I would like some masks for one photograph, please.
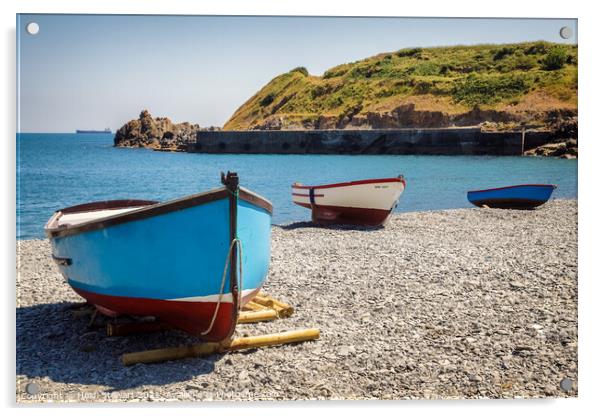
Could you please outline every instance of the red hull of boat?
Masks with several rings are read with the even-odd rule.
[[[142,298],[123,297],[99,294],[82,290],[77,288],[72,288],[90,303],[96,305],[101,312],[114,316],[120,314],[140,316],[153,316],[162,321],[187,332],[206,341],[219,341],[229,336],[237,318],[232,309],[232,303],[226,302],[220,304],[216,319],[212,329],[207,335],[201,336],[202,332],[206,331],[209,326],[217,304],[216,302],[200,302],[176,301]],[[241,304],[247,303],[256,295],[259,289],[244,296]]]
[[[318,224],[324,225],[339,224],[345,224],[367,226],[379,226],[384,224],[391,214],[391,210],[385,210],[364,208],[360,208],[317,205],[312,206],[309,204],[296,203],[299,205],[312,210],[312,221]]]

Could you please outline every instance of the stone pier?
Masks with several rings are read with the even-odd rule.
[[[522,144],[522,135],[521,131],[505,132],[484,132],[478,127],[451,128],[346,130],[277,130],[263,131],[254,130],[244,131],[198,131],[196,143],[189,145],[187,151],[205,153],[291,154],[397,154],[448,155],[521,155]],[[525,135],[525,150],[547,143],[552,139],[550,132],[535,132],[527,131]]]

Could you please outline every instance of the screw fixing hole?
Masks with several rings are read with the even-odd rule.
[[[565,26],[561,28],[559,33],[561,38],[565,39],[569,39],[572,35],[572,29],[569,27]]]
[[[35,22],[31,22],[26,25],[26,29],[27,33],[31,35],[37,35],[40,29],[39,25]]]

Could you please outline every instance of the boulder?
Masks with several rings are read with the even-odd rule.
[[[397,128],[414,127],[418,128],[441,127],[446,127],[450,126],[450,116],[440,111],[430,111],[416,110],[415,104],[410,103],[400,105],[388,112],[368,112],[364,115],[354,116],[362,121],[361,124],[367,125],[371,128],[376,129]]]
[[[174,124],[168,117],[161,117],[153,118],[148,110],[142,110],[138,119],[130,120],[117,130],[114,139],[114,146],[119,147],[142,147],[160,150],[182,151],[186,149],[188,144],[196,141],[196,132],[201,129],[198,124],[192,124],[188,122]]]
[[[577,141],[569,141],[564,142],[564,141],[552,143],[545,144],[536,148],[526,151],[525,154],[527,156],[538,156],[559,157],[568,159],[577,158],[578,154]]]

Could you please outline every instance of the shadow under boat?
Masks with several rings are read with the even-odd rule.
[[[46,377],[56,383],[91,385],[99,385],[109,387],[98,395],[139,387],[144,385],[161,386],[192,380],[203,374],[209,374],[214,371],[215,363],[224,358],[224,354],[215,354],[210,356],[182,361],[172,361],[150,366],[140,366],[124,367],[118,358],[122,354],[152,348],[174,347],[198,342],[197,338],[180,330],[172,330],[161,332],[132,335],[125,337],[107,337],[106,332],[106,323],[113,319],[99,314],[95,326],[89,327],[90,315],[75,316],[81,303],[62,302],[20,307],[16,308],[16,374],[33,379]],[[42,389],[39,394],[52,394]]]
[[[303,221],[299,222],[294,222],[280,225],[276,224],[272,225],[275,227],[290,231],[290,230],[303,229],[327,229],[341,231],[378,231],[383,229],[386,227],[383,225],[369,226],[362,225],[346,224],[317,224],[311,221]]]

